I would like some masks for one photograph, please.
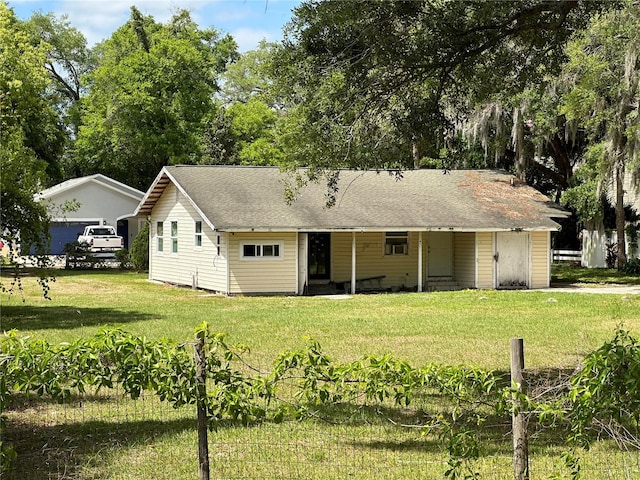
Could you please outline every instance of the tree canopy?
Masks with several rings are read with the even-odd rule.
[[[594,18],[587,29],[580,33],[568,46],[569,60],[565,66],[563,77],[569,88],[562,101],[560,109],[568,118],[579,120],[584,126],[590,138],[590,152],[593,160],[590,166],[592,174],[586,179],[592,183],[596,179],[601,185],[612,181],[616,213],[617,247],[617,267],[622,268],[626,262],[625,231],[625,202],[624,181],[625,175],[630,174],[636,177],[640,171],[640,5],[636,2],[628,2],[624,9]],[[598,196],[603,188],[592,189],[587,193]]]
[[[33,42],[25,24],[17,19],[13,12],[4,2],[0,2],[0,204],[2,209],[0,217],[0,241],[9,247],[9,258],[13,259],[14,249],[19,243],[25,253],[32,249],[35,254],[42,254],[46,250],[48,234],[48,216],[46,207],[35,200],[34,196],[50,178],[58,176],[58,153],[62,147],[63,138],[57,116],[48,99],[49,78],[44,65],[49,46],[43,42]]]
[[[473,107],[497,92],[517,92],[551,72],[557,72],[563,58],[563,46],[575,31],[585,26],[592,15],[613,6],[613,2],[590,2],[531,0],[514,2],[454,1],[426,1],[416,2],[375,0],[331,2],[308,0],[296,8],[274,66],[280,87],[287,92],[289,103],[304,111],[306,137],[321,149],[302,145],[295,153],[301,161],[306,158],[319,165],[333,166],[337,163],[356,167],[417,166],[421,157],[434,156],[457,122]]]
[[[133,6],[130,20],[97,48],[98,67],[87,77],[89,93],[82,103],[82,123],[79,129],[76,147],[76,169],[79,173],[97,170],[134,187],[145,190],[162,167],[169,164],[198,163],[202,152],[201,140],[206,121],[215,111],[213,97],[218,88],[217,80],[227,63],[236,56],[236,44],[230,36],[220,38],[216,30],[200,30],[186,11],[180,11],[165,25],[157,23],[150,17],[143,16]]]
[[[38,13],[24,23],[0,0],[0,134],[2,138],[3,222],[19,222],[21,216],[41,223],[32,236],[25,228],[22,239],[42,238],[46,217],[30,200],[39,189],[69,178],[100,172],[144,191],[163,166],[171,164],[243,164],[311,167],[309,176],[339,168],[502,168],[511,170],[532,185],[565,201],[588,222],[603,214],[601,196],[609,183],[618,184],[617,210],[624,202],[621,180],[638,171],[639,133],[638,39],[640,8],[633,0],[529,0],[490,2],[483,0],[305,0],[295,9],[281,44],[262,42],[256,50],[239,54],[233,37],[198,27],[187,11],[179,10],[163,24],[132,7],[129,20],[103,42],[89,49],[84,36],[63,17]]]

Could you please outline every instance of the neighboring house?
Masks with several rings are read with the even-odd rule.
[[[140,229],[141,224],[145,220],[134,217],[133,213],[143,197],[145,193],[100,174],[68,180],[45,190],[36,196],[37,200],[46,203],[51,218],[50,229],[51,240],[50,247],[50,253],[56,255],[64,253],[65,244],[75,241],[86,225],[112,225],[117,227],[118,234],[125,238],[125,247],[129,247]],[[65,209],[67,204],[75,204],[77,208],[70,210]]]
[[[462,171],[418,170],[405,171],[400,178],[386,172],[340,170],[335,206],[326,207],[327,185],[322,183],[305,185],[290,205],[285,200],[285,184],[293,178],[273,167],[211,166],[173,166],[162,168],[135,213],[146,216],[151,221],[149,279],[195,287],[227,294],[301,294],[317,292],[320,287],[329,285],[350,292],[375,289],[428,291],[450,282],[465,288],[536,288],[550,286],[550,235],[560,227],[550,217],[566,216],[565,212],[533,188],[521,184],[511,175],[493,171]]]
[[[605,229],[601,224],[599,229],[590,230],[586,229],[582,230],[581,234],[582,240],[582,256],[581,265],[590,268],[603,268],[607,267],[607,253],[611,248],[611,262],[615,262],[615,246],[617,243],[617,232]],[[630,207],[638,214],[640,214],[640,189],[638,185],[634,184],[632,172],[628,170],[625,175],[623,186],[625,197],[625,206]],[[631,236],[628,228],[625,237],[627,259],[640,258],[640,244],[639,240],[640,232],[640,225],[636,222],[634,230],[635,234]],[[611,203],[615,205],[615,185],[610,184],[607,195]]]

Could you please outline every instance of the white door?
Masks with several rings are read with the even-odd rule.
[[[308,284],[307,271],[308,271],[307,267],[308,261],[307,246],[308,234],[304,233],[300,233],[298,236],[298,253],[297,257],[298,263],[298,289],[297,293],[302,296],[305,292],[305,288]]]
[[[430,232],[428,236],[428,277],[451,277],[453,274],[453,255],[452,242],[453,236],[451,232]]]
[[[496,268],[497,288],[520,288],[529,286],[529,239],[529,233],[525,232],[498,232],[496,240]]]

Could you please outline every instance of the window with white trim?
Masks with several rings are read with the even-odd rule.
[[[384,250],[385,255],[408,255],[408,232],[386,232],[385,235],[385,252]]]
[[[178,222],[176,221],[171,221],[171,232],[170,230],[171,237],[172,253],[177,253],[178,251]]]
[[[272,242],[269,241],[265,242],[241,242],[240,247],[240,257],[243,259],[281,259],[283,255],[283,246],[282,242]]]
[[[157,251],[159,252],[163,252],[163,242],[164,238],[163,231],[163,221],[157,221],[156,224],[156,233]]]
[[[202,247],[202,221],[195,221],[194,230],[194,245],[197,249]]]

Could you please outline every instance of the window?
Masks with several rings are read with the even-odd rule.
[[[171,221],[171,235],[172,253],[177,253],[178,251],[178,222],[176,221]]]
[[[408,255],[408,232],[386,232],[385,237],[385,255]]]
[[[194,245],[195,247],[200,248],[202,247],[202,221],[196,221],[195,224],[195,228]]]
[[[216,255],[219,256],[220,256],[221,252],[221,237],[222,236],[218,235],[216,237]]]
[[[156,224],[157,251],[159,252],[163,252],[163,222],[159,220]]]
[[[263,242],[259,243],[241,243],[240,250],[240,256],[244,259],[268,258],[273,259],[278,259],[282,258],[282,253],[283,247],[281,242]]]

